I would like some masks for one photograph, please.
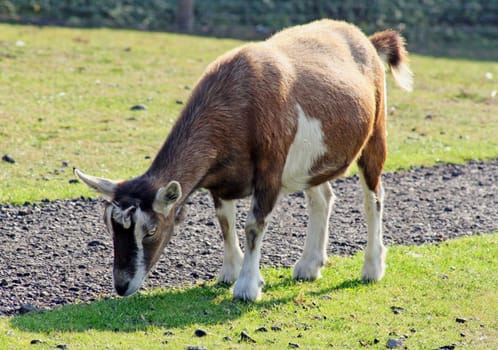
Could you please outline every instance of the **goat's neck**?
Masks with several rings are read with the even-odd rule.
[[[215,161],[217,152],[210,141],[208,135],[200,132],[189,130],[183,130],[177,126],[173,130],[153,162],[147,173],[154,183],[155,187],[161,187],[174,180],[181,184],[183,196],[182,201],[197,188]]]

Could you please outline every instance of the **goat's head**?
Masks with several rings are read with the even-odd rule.
[[[149,182],[137,179],[128,181],[120,182],[99,178],[85,174],[78,169],[74,169],[75,175],[90,187],[101,193],[106,200],[104,219],[108,231],[112,234],[114,246],[114,265],[113,269],[114,285],[117,293],[122,296],[127,296],[136,292],[141,286],[147,274],[158,260],[164,248],[173,235],[175,221],[180,215],[179,203],[182,196],[180,183],[172,181],[166,186],[155,190]]]

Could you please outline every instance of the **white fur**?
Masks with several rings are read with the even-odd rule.
[[[128,280],[128,288],[123,296],[127,296],[136,292],[141,286],[147,274],[144,261],[144,256],[142,240],[146,233],[143,230],[144,224],[147,218],[140,209],[137,209],[134,215],[135,226],[134,231],[135,240],[137,247],[135,274],[132,276],[125,272],[121,271],[114,271],[113,278],[114,279],[113,284],[115,284],[116,277],[119,276],[119,279]],[[113,235],[112,218],[116,216],[119,217],[121,213],[115,213],[116,210],[121,210],[117,207],[113,206],[108,206],[105,213],[105,219],[106,225],[110,233]]]
[[[238,277],[242,265],[243,255],[239,245],[239,242],[235,227],[236,212],[235,211],[235,201],[225,201],[221,200],[221,207],[216,210],[216,214],[220,222],[226,220],[228,224],[228,232],[224,232],[224,251],[223,264],[220,272],[218,276],[218,282],[227,283],[233,283]]]
[[[264,281],[259,270],[260,254],[261,245],[266,228],[266,225],[260,232],[253,213],[254,207],[254,199],[253,199],[249,216],[246,223],[246,233],[252,230],[259,232],[254,243],[254,249],[252,250],[246,247],[241,270],[238,278],[234,285],[233,294],[234,299],[253,301],[260,299],[262,286],[264,285]]]
[[[301,258],[294,267],[293,275],[294,279],[303,280],[314,280],[321,277],[320,269],[327,262],[327,255],[326,250],[328,239],[328,228],[329,218],[334,199],[334,195],[330,184],[326,182],[318,186],[309,189],[305,191],[309,215],[309,220],[308,231],[305,243],[303,254]]]
[[[360,178],[364,193],[364,203],[366,214],[368,230],[368,235],[367,246],[365,250],[365,257],[361,275],[363,280],[368,281],[375,281],[379,280],[383,277],[385,270],[385,263],[386,249],[383,244],[382,222],[383,204],[383,190],[381,185],[378,196],[368,188],[363,175],[360,170]],[[380,202],[380,210],[377,209],[377,202]]]
[[[288,153],[282,177],[282,191],[288,193],[292,193],[300,191],[307,187],[309,176],[309,172],[316,160],[325,154],[327,150],[323,140],[324,137],[320,120],[306,116],[300,105],[298,103],[296,107],[298,115],[298,124],[297,131]]]
[[[395,80],[401,88],[407,91],[411,92],[413,89],[413,74],[408,65],[402,62],[396,67],[391,67],[391,72]]]

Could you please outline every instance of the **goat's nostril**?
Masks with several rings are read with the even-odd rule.
[[[115,287],[117,294],[121,296],[125,296],[129,286],[129,285],[128,281],[127,283],[120,285],[116,284]]]

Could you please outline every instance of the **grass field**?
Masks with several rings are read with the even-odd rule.
[[[386,277],[379,283],[369,285],[357,280],[362,260],[362,254],[351,257],[332,257],[322,279],[314,283],[295,283],[288,269],[264,269],[263,274],[267,282],[261,302],[253,304],[233,302],[229,288],[211,283],[179,290],[151,290],[131,298],[103,300],[90,304],[78,303],[50,311],[0,319],[0,349],[52,349],[66,345],[68,349],[186,348],[190,345],[209,348],[299,348],[310,349],[333,348],[385,348],[389,338],[402,339],[406,347],[412,349],[433,349],[454,344],[458,349],[498,349],[497,284],[498,233],[455,240],[438,245],[390,248]],[[0,155],[9,154],[16,163],[0,162],[0,204],[95,195],[81,184],[70,184],[72,166],[77,166],[92,174],[113,178],[126,178],[143,173],[163,142],[196,81],[208,63],[241,41],[130,31],[69,29],[0,25]],[[412,55],[411,66],[416,75],[415,92],[404,93],[389,80],[389,158],[386,169],[393,170],[445,162],[464,162],[470,159],[488,159],[498,156],[498,95],[498,63]],[[145,104],[148,108],[142,111],[129,110],[135,104]],[[241,331],[246,332],[255,342],[241,340]],[[193,335],[199,328],[208,334],[201,338]],[[42,341],[30,346],[34,338]]]
[[[145,33],[132,31],[69,29],[0,25],[0,97],[0,156],[7,154],[16,160],[15,164],[0,161],[0,202],[20,203],[44,199],[67,198],[95,195],[81,184],[70,184],[72,166],[77,166],[91,174],[113,178],[129,178],[145,171],[166,137],[196,81],[208,63],[227,50],[242,43],[237,41],[159,33]],[[411,67],[415,74],[415,91],[409,94],[402,91],[389,80],[389,158],[385,169],[392,170],[443,162],[463,162],[470,159],[487,159],[498,156],[498,97],[491,97],[498,88],[498,62],[435,58],[412,55]],[[149,109],[142,111],[130,111],[131,106],[144,103]]]
[[[365,348],[384,349],[389,339],[402,339],[407,349],[437,349],[443,346],[455,345],[457,349],[496,349],[498,345],[498,322],[496,308],[498,302],[496,260],[498,253],[498,238],[498,234],[453,240],[442,244],[413,247],[392,247],[389,253],[387,274],[380,283],[366,284],[356,279],[362,263],[362,253],[352,257],[332,257],[321,280],[309,283],[293,282],[289,269],[267,269],[262,272],[267,282],[261,302],[253,304],[232,301],[229,288],[211,283],[181,290],[152,290],[138,296],[105,300],[90,304],[76,304],[45,312],[10,318],[0,318],[0,349],[16,349],[28,347],[32,340],[38,339],[44,342],[30,348],[54,349],[58,345],[67,345],[67,349],[161,349],[165,348],[185,349],[189,346],[202,346],[208,349],[285,349],[297,344],[302,349],[352,349]],[[241,331],[246,332],[255,342],[241,341]],[[196,337],[195,330],[203,330],[208,334],[203,337]]]

